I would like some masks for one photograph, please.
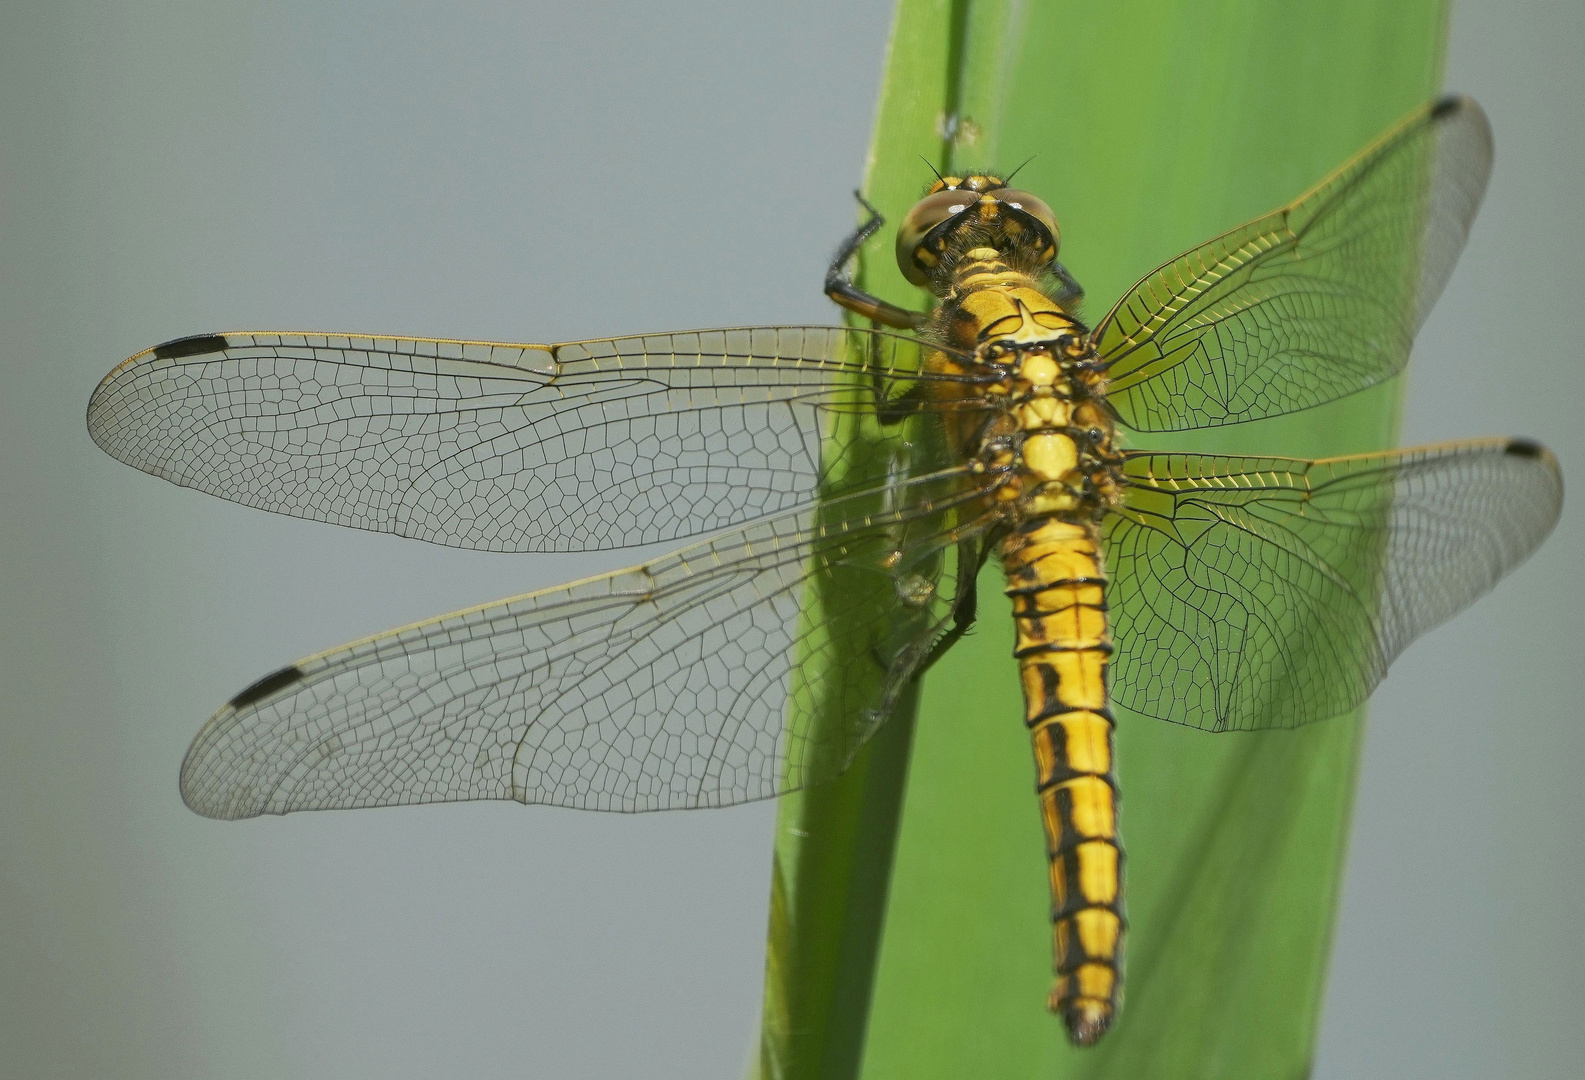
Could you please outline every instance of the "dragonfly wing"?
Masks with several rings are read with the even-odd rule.
[[[856,328],[776,327],[648,335],[550,346],[349,335],[231,333],[180,339],[131,357],[102,380],[89,405],[88,430],[106,452],[153,475],[257,508],[467,548],[504,551],[595,550],[691,537],[813,503],[828,462],[848,448],[832,437],[836,413],[875,409],[877,390],[887,397],[919,378],[920,344],[911,338]]]
[[[837,774],[889,713],[898,694],[950,621],[956,587],[946,569],[977,533],[963,514],[972,497],[963,471],[909,482],[764,521],[631,569],[458,612],[359,641],[301,661],[248,687],[206,723],[188,752],[181,774],[182,797],[197,812],[222,819],[304,810],[488,799],[623,811],[726,805],[770,797]]]
[[[1115,701],[1133,711],[1208,730],[1289,727],[1337,715],[1362,703],[1409,641],[1467,606],[1531,553],[1558,521],[1563,487],[1555,458],[1536,443],[1492,440],[1321,460],[1141,454],[1128,459],[1125,502],[1103,527],[1117,649],[1112,665]]]
[[[1345,396],[1396,375],[1407,360],[1413,337],[1448,279],[1485,190],[1493,156],[1489,124],[1479,106],[1467,98],[1450,97],[1417,111],[1293,203],[1227,233],[1168,262],[1135,285],[1097,327],[1093,339],[1111,380],[1109,399],[1126,425],[1140,431],[1164,431],[1230,424],[1297,411]]]

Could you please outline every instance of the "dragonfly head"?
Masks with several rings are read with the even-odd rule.
[[[1053,212],[1045,202],[1028,192],[1008,187],[1000,178],[986,174],[974,174],[964,177],[942,176],[907,214],[898,230],[895,253],[904,276],[913,284],[923,286],[945,265],[951,262],[948,254],[971,247],[990,246],[1013,257],[1024,253],[1019,269],[1033,272],[1054,263],[1060,243],[1060,231]]]

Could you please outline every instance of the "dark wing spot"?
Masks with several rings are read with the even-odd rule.
[[[156,346],[153,351],[156,359],[170,359],[207,354],[224,351],[227,347],[226,338],[221,335],[207,334],[190,336],[171,340]]]
[[[304,679],[304,673],[294,665],[290,665],[261,678],[236,695],[229,703],[232,708],[240,710],[284,688]]]
[[[1439,119],[1464,107],[1465,99],[1463,95],[1455,94],[1447,94],[1437,100],[1431,111],[1432,118]]]
[[[1542,445],[1534,441],[1520,438],[1511,440],[1504,448],[1504,452],[1513,456],[1527,458],[1538,458],[1543,456],[1546,452]]]

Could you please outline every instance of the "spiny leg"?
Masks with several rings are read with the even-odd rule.
[[[1052,262],[1049,269],[1060,285],[1052,299],[1063,309],[1071,312],[1083,301],[1085,294],[1084,289],[1060,262]]]
[[[824,291],[835,303],[864,317],[890,327],[913,330],[922,328],[929,317],[923,313],[913,312],[885,301],[852,285],[848,265],[857,255],[860,248],[885,222],[885,218],[856,191],[855,196],[870,216],[846,238],[836,253],[825,278]]]
[[[974,566],[968,572],[966,584],[961,587],[954,603],[952,627],[935,643],[913,678],[920,678],[959,640],[972,628],[977,616],[977,579],[990,549],[989,544],[980,545],[977,555],[972,549],[976,546],[969,542],[958,544],[959,575],[963,574],[965,566],[972,562]]]

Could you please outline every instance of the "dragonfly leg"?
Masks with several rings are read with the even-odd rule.
[[[980,545],[977,553],[974,544],[960,543],[958,547],[959,575],[965,573],[965,567],[969,567],[966,585],[960,589],[954,604],[953,625],[933,646],[913,677],[918,679],[953,645],[971,629],[977,617],[977,584],[978,574],[989,551],[989,545]]]
[[[932,400],[923,383],[915,383],[904,393],[892,398],[887,397],[887,381],[879,369],[871,367],[871,382],[876,418],[884,427],[891,427],[918,413],[921,403]]]
[[[1056,303],[1066,311],[1071,311],[1084,300],[1085,293],[1084,289],[1060,262],[1053,262],[1048,269],[1056,278],[1060,286],[1053,298]]]
[[[925,313],[910,311],[885,301],[854,286],[848,267],[864,243],[880,229],[886,219],[856,191],[855,196],[869,214],[868,219],[857,227],[841,244],[826,274],[824,291],[835,303],[864,317],[890,327],[913,330],[924,327],[928,317]]]

